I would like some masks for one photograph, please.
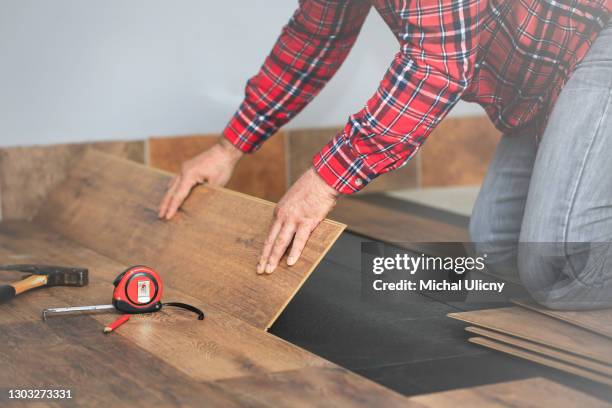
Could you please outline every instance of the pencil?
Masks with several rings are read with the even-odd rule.
[[[115,330],[130,319],[130,315],[128,314],[124,314],[110,324],[104,327],[104,330],[103,330],[105,334],[108,334]]]

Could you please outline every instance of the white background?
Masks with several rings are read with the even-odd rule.
[[[151,136],[220,132],[242,99],[245,81],[256,72],[297,5],[296,0],[235,0],[230,2],[203,0],[110,0],[96,1],[74,0],[0,0],[0,146],[6,146],[117,139],[137,139]],[[373,92],[397,49],[397,42],[376,12],[372,10],[353,51],[336,76],[313,103],[291,122],[290,127],[339,125],[345,122],[349,114],[361,108]],[[475,105],[462,103],[455,108],[453,115],[477,114],[483,112]]]

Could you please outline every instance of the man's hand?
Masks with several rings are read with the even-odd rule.
[[[287,192],[276,206],[273,222],[267,237],[257,269],[258,274],[266,273],[270,275],[276,268],[281,258],[293,240],[287,261],[288,266],[294,265],[299,258],[311,233],[315,228],[326,216],[334,206],[339,193],[322,180],[312,167],[302,175]]]
[[[206,182],[211,185],[216,186],[225,186],[230,179],[236,164],[243,154],[222,136],[217,144],[193,158],[183,163],[180,174],[173,178],[170,182],[168,190],[160,204],[158,216],[160,218],[169,220],[174,216],[194,186]]]

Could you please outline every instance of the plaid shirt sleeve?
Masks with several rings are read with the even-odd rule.
[[[357,37],[370,8],[370,4],[365,0],[348,1],[344,0],[300,0],[299,7],[289,22],[283,29],[275,45],[258,73],[247,82],[244,100],[224,130],[223,135],[238,148],[246,153],[257,150],[263,142],[304,108],[318,93],[335,73],[347,56]]]
[[[480,12],[480,0],[422,0],[396,13],[398,20],[393,28],[401,46],[378,88],[362,110],[352,115],[343,130],[314,156],[313,165],[317,172],[328,184],[341,193],[348,194],[358,191],[379,175],[402,166],[414,155],[430,133],[456,103],[467,88],[475,66]],[[256,150],[262,142],[301,110],[318,92],[337,70],[352,46],[369,10],[369,3],[363,1],[321,0],[301,0],[299,8],[283,31],[272,52],[257,75],[249,80],[244,101],[224,131],[224,136],[245,153]]]
[[[402,49],[396,55],[375,93],[368,101],[364,108],[351,116],[344,129],[313,158],[314,167],[320,176],[331,186],[341,193],[350,194],[360,190],[370,181],[379,175],[402,166],[414,156],[429,134],[459,100],[469,84],[475,68],[480,8],[480,0],[450,1],[425,1],[418,2],[419,7],[408,11],[399,34]]]

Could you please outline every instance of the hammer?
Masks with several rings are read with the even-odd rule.
[[[0,285],[0,304],[8,301],[14,298],[15,296],[32,289],[41,287],[64,286],[71,286],[80,287],[88,285],[88,269],[47,265],[40,265],[21,264],[17,265],[0,265],[0,270],[9,271],[18,271],[30,274],[21,280],[5,285]]]

